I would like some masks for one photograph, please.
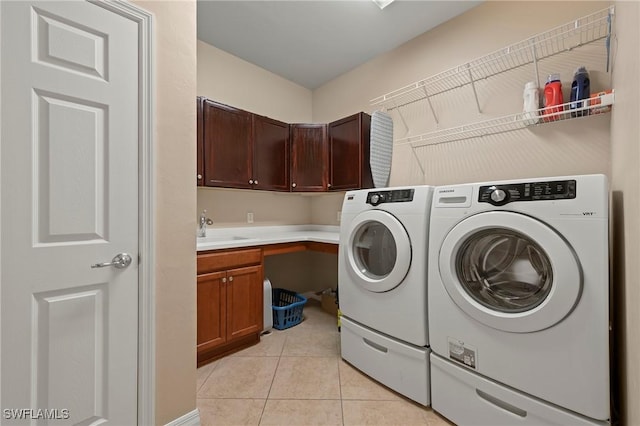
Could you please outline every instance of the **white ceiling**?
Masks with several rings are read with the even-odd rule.
[[[293,1],[197,0],[198,39],[272,72],[309,89],[314,89],[380,54],[390,50],[481,3],[483,1],[455,1],[397,0],[382,10],[370,0],[303,0]]]

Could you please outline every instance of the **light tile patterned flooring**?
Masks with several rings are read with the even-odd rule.
[[[197,400],[202,425],[297,425],[414,425],[445,426],[451,424],[436,413],[409,400],[374,381],[340,358],[340,337],[335,324],[335,318],[321,309],[318,302],[309,299],[303,310],[304,319],[302,323],[286,330],[272,330],[271,334],[263,336],[258,344],[198,369]]]

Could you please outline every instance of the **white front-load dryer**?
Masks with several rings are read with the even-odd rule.
[[[427,254],[429,219],[433,190],[432,186],[415,186],[417,187],[362,190],[346,192],[342,208],[338,266],[339,299],[341,312],[344,316],[392,337],[419,346],[428,346],[428,331],[426,305],[427,293]]]
[[[481,183],[440,187],[435,190],[430,224],[428,313],[432,354],[432,406],[456,423],[501,424],[575,424],[608,422],[610,418],[609,353],[608,188],[603,174]]]
[[[389,387],[423,405],[430,405],[429,357],[427,313],[427,256],[429,216],[434,187],[427,186],[350,191],[346,193],[342,209],[338,269],[339,306],[342,314],[341,357],[368,375]]]

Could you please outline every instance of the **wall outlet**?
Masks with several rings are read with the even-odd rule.
[[[338,223],[340,222],[341,218],[341,211],[337,211],[337,215],[336,219]]]
[[[248,212],[247,215],[247,223],[251,224],[252,223],[254,222],[254,213],[252,212]]]

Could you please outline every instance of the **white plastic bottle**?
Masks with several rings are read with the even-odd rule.
[[[523,116],[526,125],[530,125],[537,124],[539,121],[538,115],[539,105],[539,98],[540,100],[539,90],[536,82],[530,81],[525,84],[523,95]]]

